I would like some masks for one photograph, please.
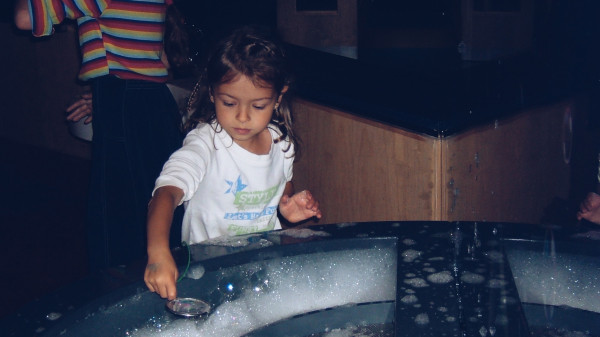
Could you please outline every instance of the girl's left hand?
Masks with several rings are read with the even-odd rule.
[[[312,217],[321,218],[322,214],[319,208],[319,203],[312,195],[309,191],[305,190],[291,196],[285,195],[281,198],[279,205],[279,210],[282,216],[291,223],[295,223]]]

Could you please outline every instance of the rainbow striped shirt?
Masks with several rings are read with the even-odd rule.
[[[34,37],[53,34],[53,26],[68,18],[77,20],[82,57],[82,63],[79,76],[82,81],[110,74],[123,79],[138,79],[164,83],[167,78],[167,70],[160,58],[162,53],[166,0],[29,0],[30,15],[32,19]]]

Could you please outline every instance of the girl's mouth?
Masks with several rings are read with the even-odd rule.
[[[234,131],[238,134],[242,135],[246,135],[246,134],[250,133],[250,129],[240,128],[234,128]]]

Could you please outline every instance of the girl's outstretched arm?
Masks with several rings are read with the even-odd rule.
[[[144,276],[144,280],[150,291],[158,293],[163,298],[167,298],[170,300],[176,298],[176,282],[178,275],[178,271],[170,250],[169,243],[169,234],[174,211],[180,201],[183,197],[184,193],[181,189],[171,186],[164,186],[156,190],[149,204],[147,231],[148,249],[148,262]]]
[[[319,208],[319,203],[312,195],[309,191],[305,190],[301,192],[291,195],[293,192],[293,186],[291,182],[287,182],[284,194],[279,203],[279,212],[289,222],[294,223],[308,219],[314,216],[314,217],[321,218],[322,214]]]

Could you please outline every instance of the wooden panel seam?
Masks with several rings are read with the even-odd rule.
[[[437,221],[442,220],[445,209],[443,201],[444,189],[445,152],[442,145],[445,144],[439,136],[433,143],[433,153],[432,160],[434,180],[434,184],[432,194],[432,220]]]

